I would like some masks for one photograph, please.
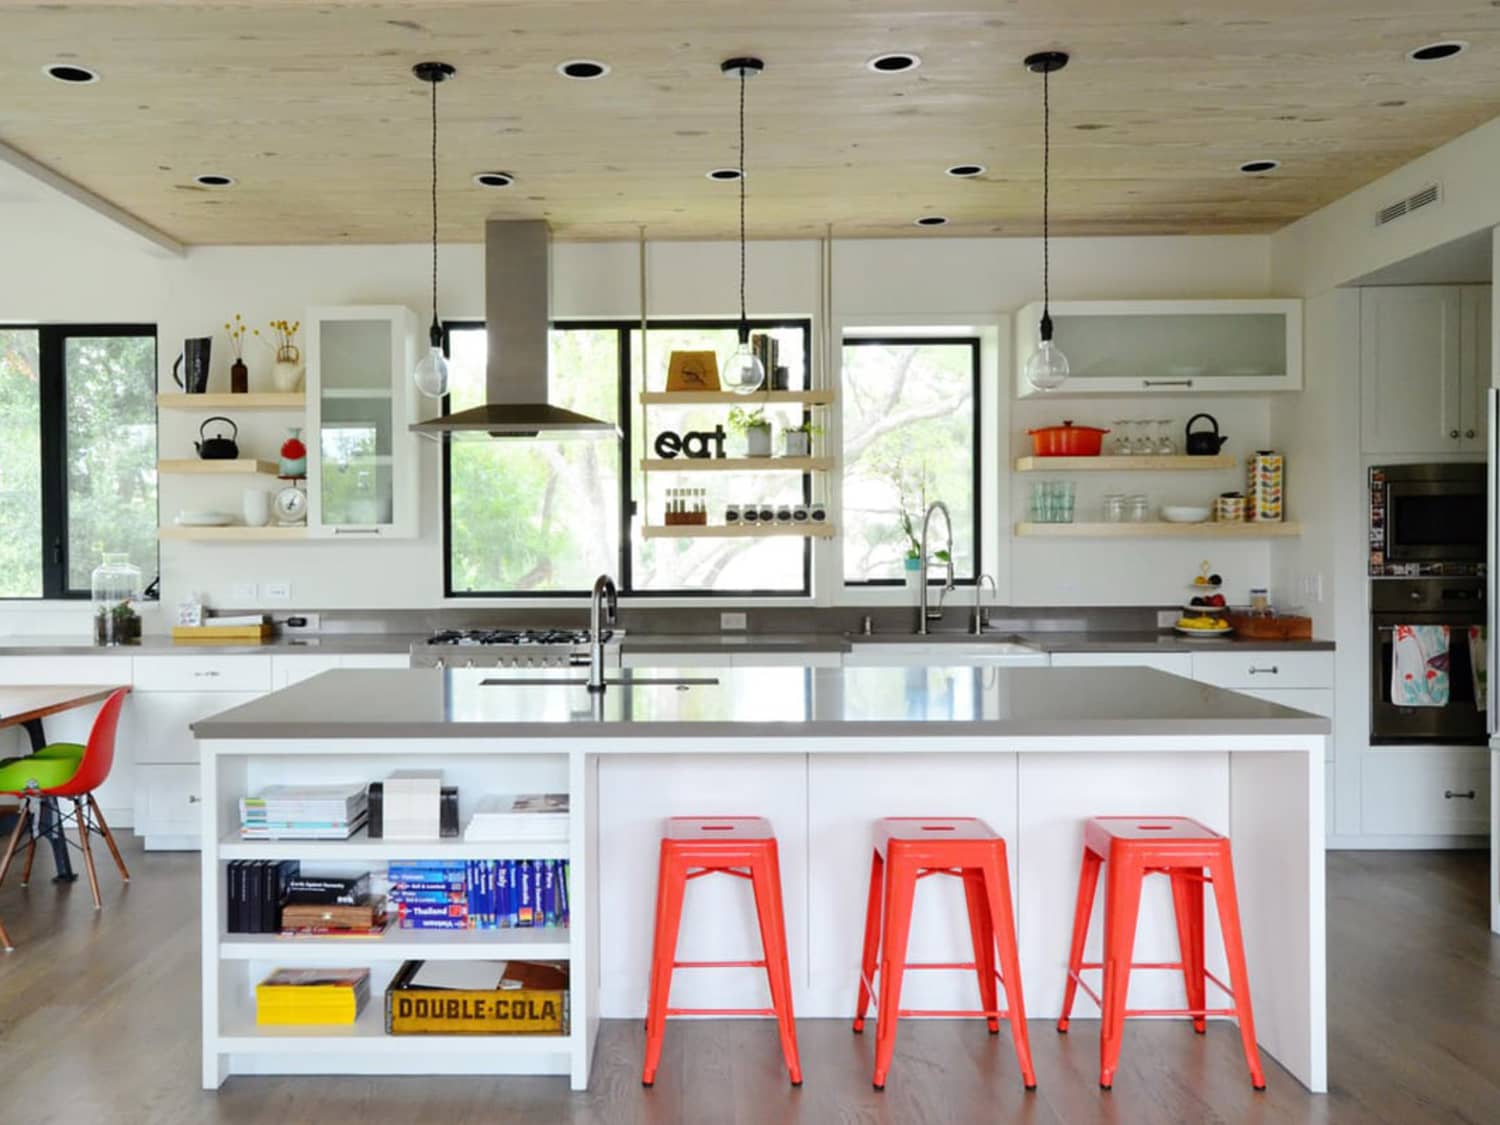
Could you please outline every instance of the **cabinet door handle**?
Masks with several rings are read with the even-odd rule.
[[[1154,387],[1161,387],[1178,386],[1191,388],[1194,384],[1193,379],[1157,380],[1147,379],[1143,381],[1143,386],[1147,388]]]
[[[1458,439],[1460,436],[1460,432],[1457,428],[1450,431],[1450,438],[1454,439]]]
[[[1253,666],[1249,668],[1249,675],[1264,674],[1279,674],[1279,666],[1273,665],[1269,667],[1258,668]]]
[[[381,528],[357,528],[339,527],[334,529],[334,535],[381,535]]]
[[[1473,429],[1469,429],[1465,431],[1465,437],[1468,439],[1472,439],[1476,437],[1476,431]]]
[[[201,678],[215,678],[219,676],[220,672],[216,670],[203,670],[193,672],[194,677]]]
[[[193,804],[200,803],[200,798],[195,795],[188,795],[188,803]]]
[[[1465,799],[1472,800],[1476,799],[1476,789],[1471,789],[1461,792],[1449,789],[1444,792],[1445,799]]]

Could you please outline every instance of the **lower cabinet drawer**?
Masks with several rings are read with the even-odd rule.
[[[1147,667],[1188,678],[1194,675],[1194,654],[1182,652],[1144,652],[1133,652],[1054,653],[1051,657],[1051,667],[1113,667],[1126,666]]]
[[[1326,651],[1296,651],[1272,650],[1243,652],[1200,652],[1193,655],[1193,675],[1196,680],[1232,689],[1294,689],[1333,688],[1333,653]]]
[[[1481,749],[1437,748],[1426,750],[1369,750],[1362,757],[1362,828],[1365,835],[1447,835],[1488,834],[1490,826],[1490,772],[1488,751]]]
[[[159,656],[140,656],[134,658],[134,686],[138,692],[212,692],[216,691],[265,692],[272,690],[271,659],[269,655],[231,655],[185,653]]]
[[[198,838],[201,831],[200,769],[196,766],[182,765],[146,765],[137,768],[136,834],[145,837],[170,836]]]

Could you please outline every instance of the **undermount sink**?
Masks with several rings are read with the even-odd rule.
[[[719,684],[719,679],[706,677],[666,677],[634,676],[629,678],[605,677],[605,687],[666,686],[688,687],[695,686],[714,686]],[[556,678],[526,677],[522,678],[488,678],[480,681],[480,686],[524,686],[528,687],[545,686],[558,686],[575,687],[587,685],[587,679],[583,677]]]

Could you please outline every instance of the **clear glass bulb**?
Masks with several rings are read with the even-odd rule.
[[[1051,339],[1043,339],[1035,350],[1027,360],[1025,366],[1025,375],[1030,384],[1038,390],[1047,390],[1054,389],[1062,385],[1069,376],[1070,366],[1066,357]]]
[[[721,381],[723,388],[739,394],[751,394],[764,385],[765,377],[764,367],[759,358],[755,355],[748,342],[742,342],[724,363],[721,375]]]
[[[429,398],[440,399],[448,393],[449,381],[449,367],[440,346],[432,345],[413,370],[413,380],[419,392]]]

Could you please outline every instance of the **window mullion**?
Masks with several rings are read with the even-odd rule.
[[[38,345],[40,376],[39,397],[43,598],[58,599],[67,597],[68,553],[66,500],[67,496],[65,346],[68,330],[59,326],[42,326],[39,330]]]

